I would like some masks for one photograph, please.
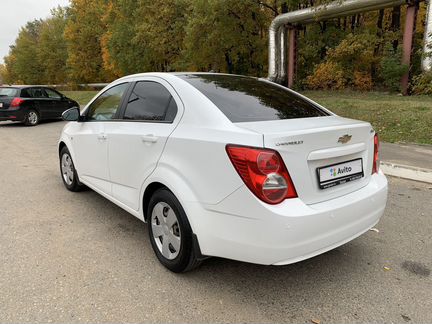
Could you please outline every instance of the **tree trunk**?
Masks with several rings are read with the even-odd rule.
[[[384,9],[380,9],[379,12],[377,23],[377,43],[375,47],[374,54],[377,55],[381,52],[382,43],[383,31],[383,25],[384,13]]]
[[[382,41],[383,33],[383,25],[384,13],[384,9],[379,10],[379,11],[377,23],[377,41],[375,45],[374,52],[374,56],[376,57],[380,55],[382,51],[382,45],[383,39]],[[374,80],[377,74],[377,67],[375,63],[373,61],[371,68],[371,75],[373,80]]]
[[[400,30],[400,28],[401,22],[400,24],[401,16],[401,6],[398,6],[393,8],[392,12],[391,27],[391,31],[395,33],[399,34]],[[399,44],[399,40],[397,35],[392,42],[394,52],[396,53]]]
[[[225,53],[225,61],[226,59],[228,73],[231,74],[233,73],[233,64],[230,56],[229,53]]]

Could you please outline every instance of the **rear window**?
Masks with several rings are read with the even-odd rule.
[[[14,88],[1,88],[0,86],[0,97],[15,97],[17,94],[18,93],[18,89]]]
[[[304,99],[295,93],[285,88],[256,78],[230,75],[206,74],[187,74],[178,76],[192,85],[206,96],[233,122],[242,122],[265,121],[287,119],[327,116],[329,114],[317,106]]]

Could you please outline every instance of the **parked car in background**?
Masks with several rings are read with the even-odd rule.
[[[73,107],[79,107],[78,103],[55,90],[49,87],[33,86],[0,86],[0,121],[19,121],[29,126],[34,126],[44,119],[52,119],[61,118],[63,112]]]
[[[151,244],[160,262],[174,272],[190,270],[206,257],[214,256],[267,265],[283,265],[303,260],[325,252],[348,242],[374,226],[383,214],[387,198],[387,179],[379,169],[378,137],[369,123],[340,117],[296,92],[263,79],[232,75],[205,73],[149,73],[124,77],[110,84],[89,103],[81,114],[75,107],[64,113],[64,119],[71,121],[64,127],[59,143],[59,153],[61,177],[67,190],[78,191],[86,185],[140,219],[147,222]]]

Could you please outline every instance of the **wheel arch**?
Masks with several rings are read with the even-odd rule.
[[[150,200],[154,193],[158,190],[163,188],[167,189],[171,191],[168,187],[163,184],[159,182],[155,181],[155,182],[150,183],[146,188],[144,192],[142,204],[143,212],[143,218],[146,223],[148,219],[147,211]]]
[[[58,155],[60,158],[60,153],[63,148],[65,147],[68,149],[74,163],[75,169],[76,169],[78,174],[79,174],[77,163],[72,144],[72,142],[70,139],[70,137],[64,134],[62,134],[58,142]]]
[[[194,221],[190,211],[188,202],[196,202],[197,199],[195,194],[184,179],[174,170],[171,167],[159,165],[152,175],[148,178],[146,180],[141,189],[141,196],[142,216],[144,221],[147,221],[147,207],[152,194],[157,190],[161,188],[165,188],[172,192],[175,197],[177,198],[184,209],[193,231],[194,229]]]
[[[42,118],[42,114],[40,110],[37,106],[35,102],[33,100],[27,101],[26,102],[24,106],[24,107],[26,110],[27,113],[30,110],[34,110],[38,115],[41,120]]]
[[[60,155],[61,150],[65,147],[67,147],[66,143],[64,141],[60,141],[58,145],[58,154]]]
[[[186,197],[191,198],[190,193],[186,195],[185,191],[189,193],[189,190],[185,188],[182,188],[182,195],[176,190],[171,190],[172,187],[168,185],[164,181],[160,180],[155,180],[149,183],[145,189],[144,192],[142,203],[143,212],[142,216],[144,221],[148,223],[148,218],[147,211],[150,200],[154,192],[162,188],[169,190],[179,201],[186,214],[186,217],[188,221],[192,231],[192,248],[198,260],[203,260],[208,258],[208,256],[202,255],[198,237],[195,230],[194,222],[187,204],[184,204]]]

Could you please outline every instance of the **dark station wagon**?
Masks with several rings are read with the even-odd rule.
[[[44,119],[56,119],[61,117],[64,111],[73,107],[80,107],[77,102],[68,98],[59,92],[48,87],[34,86],[0,86],[0,121],[19,121],[29,126],[34,126]]]

